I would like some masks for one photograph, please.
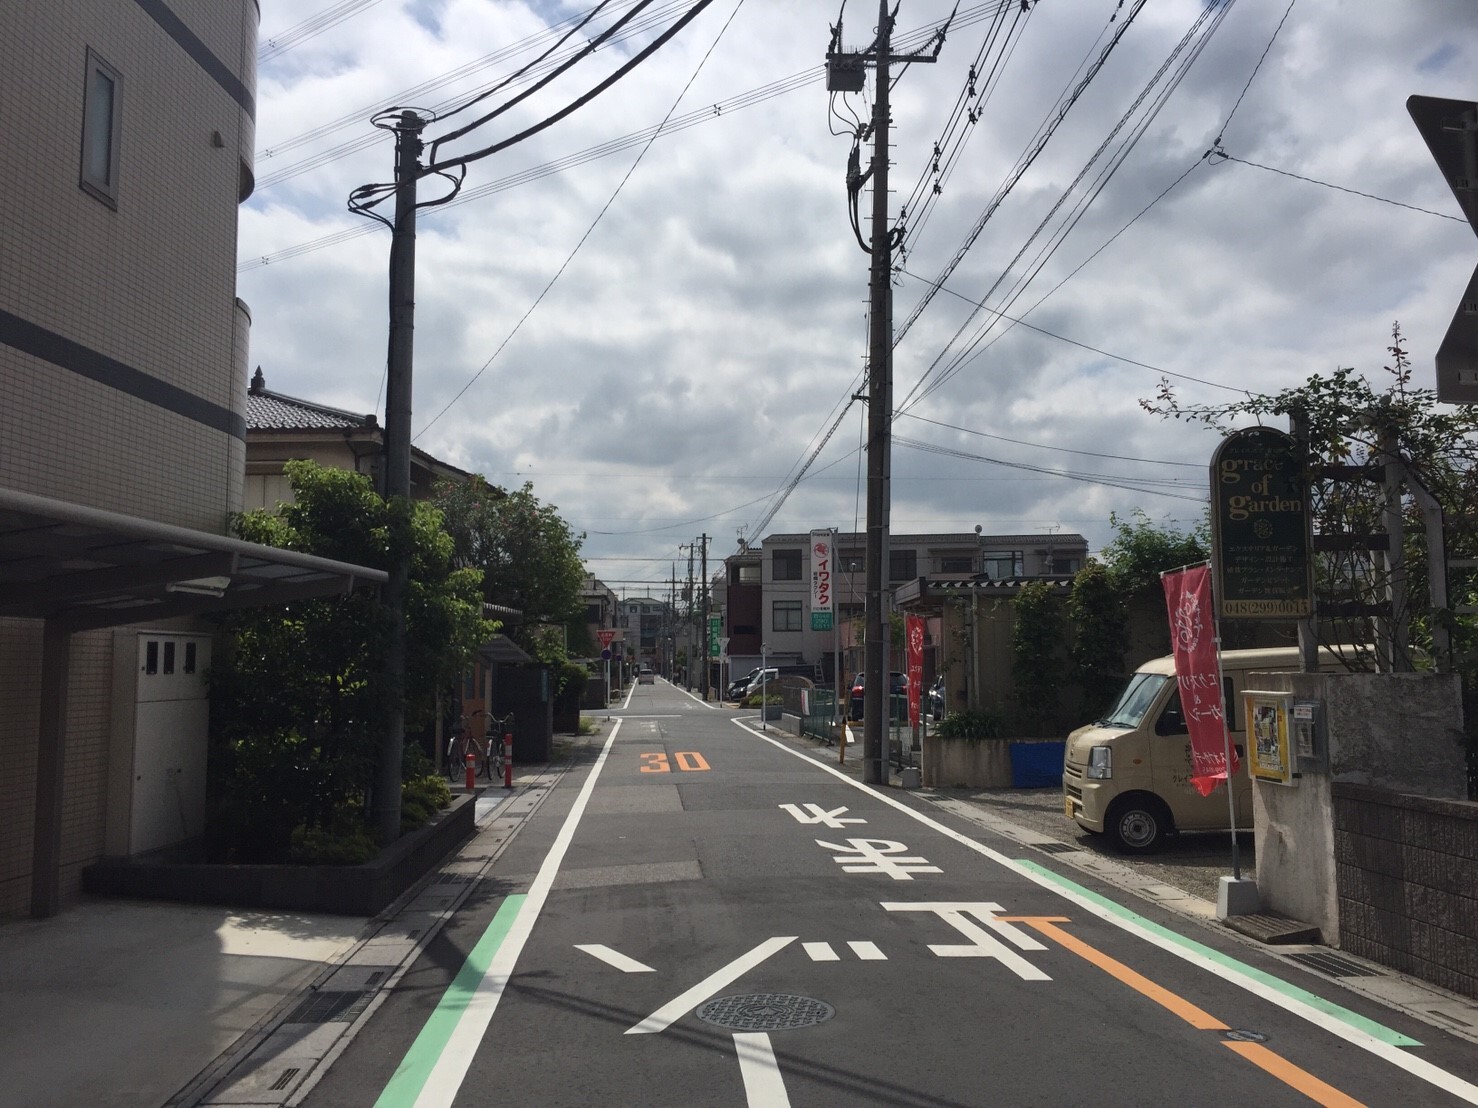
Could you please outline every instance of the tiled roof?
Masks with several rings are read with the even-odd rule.
[[[346,430],[377,427],[376,416],[356,414],[267,390],[260,366],[254,375],[247,398],[246,421],[248,430]]]

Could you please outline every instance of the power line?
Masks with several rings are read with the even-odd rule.
[[[1461,223],[1468,222],[1465,218],[1435,211],[1324,181],[1268,166],[1230,155],[1218,145],[1208,153],[1208,160],[1212,164],[1219,164],[1223,162],[1233,162],[1349,194],[1373,200],[1414,211]]]
[[[436,423],[487,370],[556,283],[619,195],[662,129],[660,124],[605,204],[560,267],[495,351],[441,411],[422,427],[413,440]],[[688,14],[608,80],[564,111],[519,136],[462,159],[461,164],[484,156],[547,126],[612,84],[666,42],[707,6],[712,0],[698,0]],[[737,0],[735,7],[673,103],[663,122],[673,114],[684,95],[702,70],[745,1]],[[426,174],[436,170],[434,164],[427,167]],[[455,164],[450,160],[443,165]]]
[[[275,35],[267,37],[258,53],[258,64],[262,65],[277,58],[301,43],[318,35],[338,24],[378,4],[381,0],[342,0],[338,4],[315,15],[311,16]]]

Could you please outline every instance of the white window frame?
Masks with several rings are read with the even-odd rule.
[[[117,209],[120,153],[122,84],[122,74],[93,50],[88,48],[83,94],[83,116],[79,178],[80,188],[113,209]],[[95,169],[95,143],[105,130],[107,135],[106,166],[101,175]],[[110,103],[102,104],[94,93],[96,77],[109,82],[111,89]]]

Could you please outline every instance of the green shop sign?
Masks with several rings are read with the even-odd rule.
[[[1292,436],[1274,429],[1257,427],[1238,431],[1226,437],[1213,455],[1211,469],[1214,593],[1217,614],[1223,618],[1292,620],[1311,617],[1314,610],[1308,485],[1302,461]]]

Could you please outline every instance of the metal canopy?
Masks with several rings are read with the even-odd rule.
[[[386,572],[6,489],[0,488],[0,616],[46,618],[71,631],[156,621],[242,607],[255,607],[348,592],[361,585],[385,583]]]

